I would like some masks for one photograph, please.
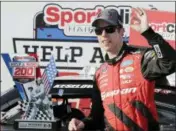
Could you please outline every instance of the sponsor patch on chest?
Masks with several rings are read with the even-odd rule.
[[[127,60],[123,61],[120,65],[120,67],[123,67],[128,66],[132,64],[133,64],[133,60]]]

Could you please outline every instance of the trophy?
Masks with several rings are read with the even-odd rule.
[[[60,126],[60,121],[55,119],[54,117],[52,105],[51,96],[48,95],[48,90],[46,93],[46,87],[45,89],[43,79],[39,78],[36,79],[36,70],[38,66],[38,63],[36,58],[32,56],[26,55],[17,55],[13,57],[13,62],[9,63],[12,68],[12,70],[13,80],[21,84],[26,95],[26,100],[21,101],[20,100],[18,104],[20,108],[19,108],[22,114],[20,119],[16,119],[14,122],[14,128],[17,130],[38,130],[40,129],[50,131],[57,131]]]

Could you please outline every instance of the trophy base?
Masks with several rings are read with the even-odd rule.
[[[47,120],[49,121],[43,120],[44,121],[40,120],[28,120],[16,119],[14,122],[14,129],[17,130],[22,130],[27,131],[31,130],[33,131],[37,130],[36,131],[40,130],[49,131],[58,131],[58,130],[61,126],[61,124],[60,120]]]

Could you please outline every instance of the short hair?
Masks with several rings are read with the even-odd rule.
[[[28,87],[28,90],[33,90],[33,87]]]

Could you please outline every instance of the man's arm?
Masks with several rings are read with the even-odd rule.
[[[96,81],[94,81],[94,87],[92,93],[92,105],[91,112],[89,116],[90,117],[85,118],[83,121],[85,125],[84,131],[85,130],[93,130],[97,129],[104,130],[105,125],[104,122],[104,109],[102,103],[100,91],[97,86]]]
[[[142,67],[141,70],[145,78],[150,80],[154,80],[161,77],[171,74],[171,73],[175,72],[176,68],[176,52],[159,34],[154,32],[151,27],[141,34],[147,39],[147,40],[150,45],[151,45],[153,49],[147,50],[144,54],[141,63]]]

